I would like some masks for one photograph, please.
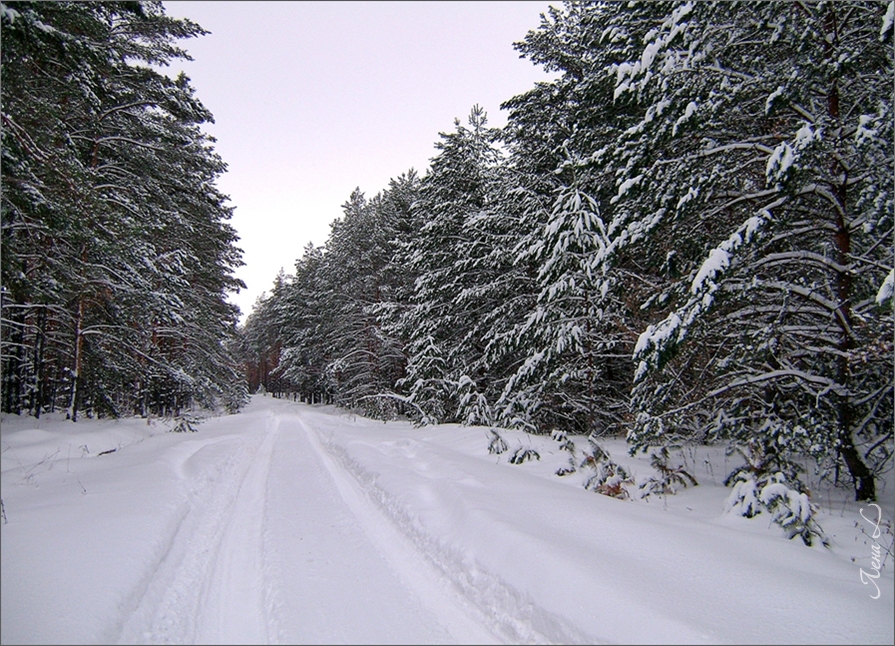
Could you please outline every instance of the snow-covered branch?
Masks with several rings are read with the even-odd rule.
[[[850,393],[847,388],[828,378],[803,371],[792,369],[782,369],[769,371],[761,374],[751,375],[737,379],[726,385],[710,392],[709,396],[714,397],[733,389],[744,386],[788,377],[823,387],[826,390],[834,392],[841,396],[846,396]]]

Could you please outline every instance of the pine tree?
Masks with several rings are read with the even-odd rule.
[[[398,386],[406,389],[408,401],[418,407],[425,421],[457,421],[460,415],[458,394],[461,383],[468,384],[474,380],[476,360],[483,354],[485,341],[475,334],[477,322],[485,316],[488,303],[477,298],[484,277],[470,263],[488,250],[481,248],[488,241],[476,239],[475,228],[492,207],[494,176],[499,157],[496,145],[497,131],[487,127],[487,116],[479,106],[473,106],[468,119],[469,129],[455,119],[455,133],[440,133],[442,140],[435,145],[439,150],[420,186],[419,196],[411,210],[419,226],[407,262],[408,272],[416,278],[410,304],[400,323],[400,334],[407,339],[407,373]]]
[[[546,419],[561,406],[546,384],[557,374],[565,384],[584,374],[556,350],[572,348],[584,358],[583,330],[596,329],[595,340],[623,373],[627,364],[618,351],[630,347],[635,360],[634,425],[629,437],[635,449],[693,439],[785,442],[794,453],[834,456],[850,470],[858,499],[873,498],[872,474],[891,458],[891,317],[875,305],[891,270],[892,196],[886,174],[892,163],[891,109],[892,29],[884,4],[703,3],[566,4],[562,10],[553,7],[517,49],[561,76],[505,103],[512,110],[507,131],[530,226],[525,256],[535,261],[542,292],[518,336],[528,345],[527,358],[505,389],[505,418]],[[615,394],[600,409],[622,401],[625,389],[616,381]]]
[[[534,276],[530,308],[512,334],[522,358],[500,398],[501,421],[547,432],[554,427],[577,433],[618,433],[625,427],[633,342],[631,304],[638,287],[630,284],[631,261],[626,256],[623,242],[610,229],[616,171],[604,158],[606,152],[645,111],[632,102],[614,100],[611,84],[598,72],[634,51],[648,29],[649,18],[662,10],[654,3],[627,6],[568,3],[563,10],[551,8],[538,27],[516,46],[527,58],[560,76],[504,103],[510,112],[506,133],[516,185],[512,195],[521,207],[517,264],[527,266]]]
[[[892,193],[886,169],[892,164],[891,30],[884,31],[884,3],[754,4],[698,3],[677,3],[654,25],[638,54],[601,71],[614,84],[617,98],[639,102],[647,114],[602,156],[618,173],[611,232],[651,260],[650,280],[663,283],[649,304],[668,314],[643,332],[635,349],[637,426],[629,436],[636,447],[680,437],[751,441],[758,435],[798,451],[825,454],[848,467],[858,500],[875,498],[873,471],[891,456],[892,375],[891,319],[874,311],[874,296],[891,267]]]
[[[20,411],[24,404],[35,416],[64,402],[73,420],[81,410],[99,414],[173,412],[190,403],[240,405],[243,391],[236,367],[224,347],[234,332],[237,311],[225,301],[227,293],[241,285],[230,273],[241,263],[234,230],[226,223],[231,212],[212,182],[226,168],[199,127],[212,117],[194,96],[186,76],[172,80],[148,67],[187,56],[174,42],[204,33],[195,23],[167,18],[160,3],[9,3],[2,5],[3,51],[3,317],[3,410]]]
[[[282,315],[278,320],[277,333],[282,342],[279,371],[289,384],[293,385],[304,401],[311,403],[330,402],[332,393],[325,376],[328,361],[322,334],[322,322],[326,316],[322,309],[321,297],[323,290],[321,268],[324,262],[323,249],[308,242],[301,258],[296,261],[295,273],[280,310]]]
[[[376,317],[380,341],[381,385],[379,405],[394,407],[393,414],[407,413],[404,396],[397,392],[396,384],[406,376],[408,336],[399,323],[411,306],[411,300],[417,276],[411,270],[408,260],[413,256],[418,239],[418,224],[413,215],[413,206],[418,200],[421,181],[415,169],[410,170],[390,180],[388,189],[381,193],[376,203],[380,225],[386,233],[381,238],[383,264],[379,270],[379,301],[369,307],[369,313]]]

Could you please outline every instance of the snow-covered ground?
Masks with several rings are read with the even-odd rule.
[[[623,501],[583,489],[583,470],[561,478],[554,473],[569,460],[553,438],[503,432],[511,451],[490,455],[488,429],[452,426],[416,428],[407,423],[373,421],[335,410],[257,396],[242,414],[205,420],[195,433],[169,433],[167,422],[40,419],[5,416],[2,420],[2,643],[893,643],[892,482],[885,488],[878,537],[876,508],[818,488],[819,522],[831,539],[830,548],[788,540],[762,516],[749,520],[722,514],[729,490],[720,484],[734,465],[718,449],[691,451],[676,457],[700,482],[672,496]],[[612,457],[640,477],[653,472],[646,459],[627,457],[622,441],[607,441]],[[535,449],[542,459],[514,465],[507,460],[519,444]],[[884,561],[880,578],[868,582],[877,553]]]

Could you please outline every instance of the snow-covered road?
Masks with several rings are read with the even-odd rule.
[[[701,485],[666,498],[633,503],[583,490],[584,472],[560,478],[554,474],[569,458],[550,437],[503,431],[511,448],[532,447],[542,459],[517,465],[487,452],[488,429],[451,425],[417,428],[405,422],[377,422],[334,410],[257,396],[241,414],[206,420],[195,434],[168,433],[163,422],[41,419],[2,418],[2,490],[7,523],[2,524],[2,579],[0,641],[7,643],[891,643],[893,586],[891,558],[881,568],[878,599],[860,571],[872,571],[873,557],[892,547],[887,510],[878,540],[854,503],[828,502],[820,521],[833,541],[830,549],[786,540],[769,522],[723,516],[725,459],[719,450],[685,458]],[[626,457],[622,440],[605,445],[635,473],[649,473],[646,459]]]
[[[191,483],[192,496],[174,540],[124,624],[119,641],[127,643],[159,642],[218,644],[303,643],[494,643],[498,640],[478,621],[473,607],[455,592],[421,556],[408,560],[407,540],[384,520],[351,477],[333,462],[294,406],[288,414],[274,414],[278,401],[265,399],[265,406],[240,416],[239,422],[246,429],[236,445],[228,438],[188,441],[168,453],[178,475]]]

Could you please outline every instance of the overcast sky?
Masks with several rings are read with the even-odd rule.
[[[212,34],[181,42],[195,61],[173,64],[168,73],[187,72],[200,99],[216,118],[205,130],[217,139],[216,149],[230,169],[217,183],[236,208],[232,224],[238,230],[245,265],[236,273],[248,286],[232,299],[246,316],[261,293],[269,290],[280,267],[290,274],[308,241],[322,246],[328,238],[331,222],[342,215],[341,207],[357,186],[369,197],[388,187],[388,181],[413,167],[423,176],[441,132],[453,132],[455,117],[465,124],[471,107],[478,102],[488,113],[490,126],[504,126],[507,116],[499,104],[549,77],[511,47],[539,24],[549,2],[351,2],[165,1],[166,13],[177,18],[190,18]]]

